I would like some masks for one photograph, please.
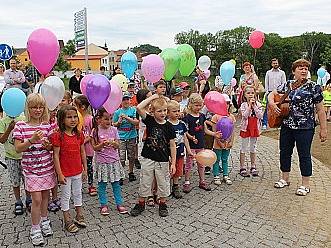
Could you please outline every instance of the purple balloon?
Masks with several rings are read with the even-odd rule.
[[[224,140],[228,139],[232,134],[233,133],[234,125],[233,121],[229,118],[227,117],[223,117],[217,122],[216,127],[216,131],[220,131],[222,134],[222,135],[221,139]]]
[[[111,90],[111,87],[107,78],[100,74],[98,74],[93,76],[93,78],[88,81],[86,87],[86,95],[91,105],[94,109],[99,109],[106,101],[107,100]]]

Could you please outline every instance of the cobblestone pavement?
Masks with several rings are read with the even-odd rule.
[[[259,138],[257,161],[260,177],[254,178],[243,178],[238,175],[239,159],[239,140],[232,150],[229,164],[233,167],[230,176],[233,180],[233,185],[212,186],[212,192],[204,192],[197,187],[198,178],[196,171],[193,180],[194,189],[182,199],[178,200],[171,199],[169,203],[170,215],[166,218],[158,217],[158,208],[149,208],[140,216],[135,218],[118,214],[113,204],[111,213],[108,217],[100,216],[97,199],[84,194],[84,202],[85,216],[89,226],[85,229],[81,229],[77,234],[69,234],[63,231],[61,213],[50,213],[54,233],[53,237],[46,238],[46,247],[198,247],[331,247],[331,170],[314,158],[314,173],[311,186],[311,193],[305,197],[295,196],[296,187],[300,184],[297,158],[294,154],[292,177],[290,187],[282,189],[273,189],[273,183],[279,178],[278,159],[278,142],[263,136]],[[32,246],[29,240],[30,220],[29,215],[15,217],[12,211],[14,202],[6,170],[0,168],[0,247],[23,247],[27,248]],[[126,205],[132,207],[137,198],[138,182],[132,183],[125,183],[123,190]],[[208,180],[213,180],[211,175]]]

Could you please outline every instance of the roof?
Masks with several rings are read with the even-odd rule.
[[[108,55],[108,51],[92,43],[88,45],[88,52],[89,56],[100,55],[98,56],[102,55],[103,57],[107,55]],[[85,49],[81,49],[75,53],[76,57],[78,55],[83,55],[84,57],[85,53]]]
[[[67,60],[83,60],[85,59],[85,55],[74,55],[72,56],[65,59]],[[100,59],[105,57],[105,55],[89,55],[88,58],[90,60],[96,59]]]
[[[26,51],[28,49],[24,48],[14,48],[14,52],[16,56],[20,55]]]

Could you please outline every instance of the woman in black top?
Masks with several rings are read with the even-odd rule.
[[[75,75],[70,78],[69,83],[69,89],[72,95],[73,95],[73,91],[74,92],[78,94],[82,94],[81,90],[80,89],[80,83],[83,77],[81,74],[82,74],[82,71],[78,68],[74,70]]]

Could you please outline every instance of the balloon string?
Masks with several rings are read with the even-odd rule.
[[[255,63],[256,59],[257,49],[254,49],[254,70],[255,68]]]

